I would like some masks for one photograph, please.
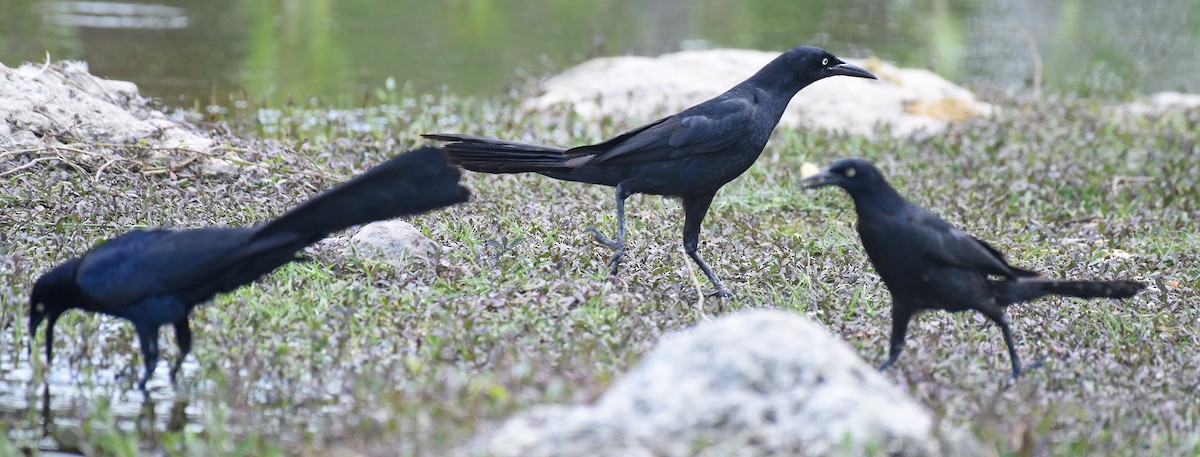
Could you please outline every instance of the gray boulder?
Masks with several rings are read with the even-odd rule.
[[[938,430],[932,415],[865,363],[848,345],[800,315],[779,311],[755,311],[733,315],[664,337],[657,347],[592,405],[536,407],[507,421],[495,432],[476,441],[469,452],[476,455],[526,457],[551,456],[701,456],[857,455],[966,456],[982,454],[974,438],[962,431]]]
[[[589,60],[545,81],[539,96],[526,103],[525,108],[532,111],[555,113],[566,106],[585,119],[600,119],[606,116],[625,118],[640,124],[704,101],[721,93],[748,77],[780,54],[776,52],[728,49],[714,49],[677,52],[656,57],[623,56]],[[946,80],[929,70],[902,68],[876,59],[862,60],[846,59],[875,73],[881,80],[841,77],[827,78],[800,92],[792,101],[781,120],[781,125],[815,127],[871,135],[877,125],[887,125],[893,135],[941,131],[951,122],[992,114],[992,106],[976,99],[973,93]]]
[[[441,251],[441,246],[427,237],[417,228],[411,224],[402,220],[375,221],[365,225],[350,239],[350,244],[361,254],[377,257],[395,266],[400,267],[414,260],[427,261]]]

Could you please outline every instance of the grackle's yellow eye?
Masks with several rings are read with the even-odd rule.
[[[825,58],[823,58],[822,61],[821,65],[823,66],[827,66],[829,63],[829,58],[827,57]]]
[[[850,169],[845,170],[844,175],[849,178],[853,178],[856,174],[856,169],[852,168],[848,168]]]

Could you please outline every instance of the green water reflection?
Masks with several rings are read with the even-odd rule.
[[[1027,0],[1005,1],[961,0],[582,0],[305,0],[281,1],[185,0],[162,3],[180,9],[187,27],[170,29],[98,27],[78,24],[77,16],[106,16],[102,13],[75,14],[75,2],[0,0],[0,62],[10,66],[25,60],[41,61],[48,50],[53,57],[87,60],[96,74],[138,82],[144,91],[175,104],[227,99],[231,93],[251,99],[283,100],[289,96],[319,96],[331,102],[351,103],[390,76],[425,92],[447,86],[452,92],[488,96],[500,93],[522,74],[541,76],[595,56],[628,54],[651,55],[687,48],[724,46],[781,50],[800,43],[816,44],[848,56],[876,55],[907,66],[928,67],[953,80],[977,86],[1020,89],[1034,85],[1035,63],[1040,57],[1042,85],[1051,90],[1118,95],[1165,90],[1200,91],[1200,0]]]

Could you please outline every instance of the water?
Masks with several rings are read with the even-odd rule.
[[[192,106],[195,101],[228,103],[231,97],[256,101],[316,97],[333,103],[354,104],[391,77],[422,92],[447,88],[462,95],[496,96],[524,76],[544,76],[596,56],[629,54],[652,55],[694,47],[735,47],[782,50],[798,44],[816,44],[853,58],[873,54],[906,66],[931,68],[954,81],[978,87],[1021,90],[1039,86],[1053,90],[1118,97],[1165,90],[1200,91],[1200,0],[1002,0],[601,0],[582,2],[543,0],[393,0],[244,2],[232,0],[181,0],[166,4],[66,1],[0,0],[0,62],[10,66],[46,58],[87,60],[95,74],[137,82],[144,92],[176,105]]]

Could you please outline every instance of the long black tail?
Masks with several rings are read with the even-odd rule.
[[[572,168],[567,162],[572,158],[563,154],[563,148],[521,143],[461,134],[422,134],[425,139],[448,142],[442,148],[447,154],[451,162],[468,170],[496,174],[531,172],[547,172],[568,170]]]
[[[458,185],[462,172],[447,163],[446,156],[436,148],[424,147],[406,153],[374,167],[361,175],[315,197],[256,229],[255,238],[261,239],[283,233],[300,233],[310,244],[334,232],[354,225],[406,215],[417,214],[466,201],[470,194],[467,189]]]
[[[1136,282],[1119,280],[1111,281],[1090,281],[1062,280],[1039,278],[1020,278],[1014,280],[996,281],[992,282],[993,289],[1000,304],[1005,306],[1032,300],[1047,295],[1057,295],[1084,298],[1115,298],[1120,299],[1132,297],[1146,286]]]

